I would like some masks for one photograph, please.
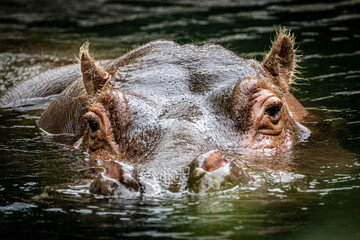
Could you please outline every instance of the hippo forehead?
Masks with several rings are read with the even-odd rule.
[[[147,44],[141,47],[142,55],[129,64],[115,69],[113,76],[115,87],[125,93],[127,99],[134,117],[141,114],[141,120],[148,118],[147,120],[163,118],[168,118],[193,121],[198,119],[203,115],[205,110],[211,108],[213,104],[212,100],[222,97],[222,95],[231,93],[235,85],[240,79],[244,79],[250,77],[259,77],[262,67],[256,60],[249,60],[241,58],[232,52],[218,45],[212,44],[208,44],[201,46],[189,45],[180,45],[174,42],[165,40],[159,40]],[[116,62],[112,64],[116,67]],[[145,116],[146,111],[149,116]]]
[[[146,49],[141,57],[138,58],[133,62],[116,70],[114,77],[117,82],[116,87],[129,94],[133,93],[137,95],[142,94],[144,90],[149,96],[170,98],[173,97],[208,93],[226,85],[233,85],[240,79],[248,77],[256,77],[260,71],[261,67],[259,63],[253,60],[242,59],[232,52],[218,45],[212,44],[207,44],[202,46],[188,45],[180,45],[172,41],[158,40],[142,47]]]
[[[142,166],[141,175],[156,176],[156,178],[184,175],[176,171],[183,171],[190,161],[202,153],[215,149],[222,150],[233,150],[238,148],[241,134],[235,127],[225,109],[224,98],[231,96],[234,87],[239,80],[254,77],[262,78],[262,68],[258,61],[242,59],[230,51],[218,45],[208,44],[202,46],[188,45],[182,46],[170,41],[160,40],[143,46],[142,56],[123,66],[116,68],[113,72],[114,86],[125,94],[132,116],[132,123],[130,135],[134,139],[146,139],[147,149],[153,149],[147,161]],[[163,176],[163,172],[175,171],[176,173]],[[109,65],[108,69],[114,67]]]

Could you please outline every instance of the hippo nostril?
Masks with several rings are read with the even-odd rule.
[[[104,172],[99,173],[93,181],[90,186],[90,192],[95,194],[110,195],[125,195],[137,192],[139,189],[139,185],[137,181],[136,173],[134,167],[126,163],[113,160],[108,165]]]
[[[224,155],[219,152],[215,151],[214,153],[213,151],[210,155],[206,157],[202,166],[202,168],[206,171],[211,172],[216,170],[222,167],[224,167],[227,162],[228,162]]]
[[[233,162],[233,158],[226,153],[222,153],[218,151],[211,151],[195,159],[190,166],[190,174],[188,180],[188,188],[190,192],[207,192],[222,189],[228,189],[234,187],[238,183],[237,178],[239,170]]]

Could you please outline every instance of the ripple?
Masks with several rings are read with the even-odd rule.
[[[146,237],[146,236],[158,238],[185,238],[190,236],[194,234],[190,232],[170,232],[150,231],[135,231],[137,232],[132,232],[124,234],[124,236],[129,237]]]
[[[359,70],[356,70],[352,71],[342,72],[327,74],[322,75],[306,78],[309,80],[318,80],[323,81],[329,78],[332,78],[342,76],[346,76],[354,74],[359,74],[360,72]]]
[[[97,214],[95,215],[104,216],[115,215],[124,216],[128,214],[125,212],[117,212],[103,211],[99,211],[95,213]]]
[[[0,206],[0,212],[3,212],[5,214],[11,214],[15,212],[22,212],[27,211],[32,208],[37,208],[38,206],[33,204],[29,204],[21,202],[14,202],[14,203],[4,206]]]
[[[259,38],[258,36],[246,34],[247,33],[236,33],[238,34],[233,34],[226,36],[214,38],[210,38],[206,40],[209,42],[227,42],[237,40],[250,40]]]
[[[318,54],[313,54],[305,56],[304,55],[301,59],[303,60],[316,59],[321,59],[338,58],[344,58],[349,57],[360,56],[360,51],[355,51],[351,53],[340,53],[328,55]],[[359,72],[358,70],[357,72]]]
[[[61,208],[46,208],[44,209],[43,210],[43,211],[48,212],[54,212],[67,213]]]
[[[347,91],[335,92],[332,94],[336,96],[337,95],[347,96],[356,95],[360,94],[360,90],[349,90],[351,91]]]
[[[188,26],[189,24],[194,25],[206,25],[209,23],[206,21],[202,21],[194,19],[179,19],[181,20],[171,21],[165,21],[160,23],[150,24],[146,26],[143,26],[139,29],[144,30],[156,30],[160,29],[162,30],[166,28],[182,26]]]
[[[329,194],[332,192],[337,191],[344,191],[348,190],[359,189],[360,187],[360,186],[356,185],[355,186],[343,187],[333,188],[317,189],[309,189],[305,190],[305,192],[314,193],[318,193],[322,196]]]

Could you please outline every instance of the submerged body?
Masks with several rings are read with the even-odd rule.
[[[286,161],[273,161],[274,157],[287,155],[298,140],[309,134],[307,129],[299,123],[307,112],[288,90],[295,64],[292,39],[284,33],[279,33],[270,52],[261,63],[252,59],[244,59],[219,45],[207,44],[202,46],[188,45],[180,45],[171,41],[161,40],[151,42],[132,51],[116,60],[108,62],[103,68],[97,64],[88,53],[86,47],[81,50],[80,57],[82,77],[73,81],[45,111],[38,122],[39,127],[52,134],[71,133],[79,136],[79,140],[75,145],[90,154],[91,165],[106,167],[104,171],[99,173],[91,185],[91,192],[101,194],[118,194],[123,195],[132,192],[156,193],[165,189],[175,192],[187,190],[201,192],[227,188],[237,185],[244,185],[259,180],[246,170],[255,167],[285,171],[292,171]]]

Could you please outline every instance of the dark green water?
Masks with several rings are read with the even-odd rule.
[[[75,62],[74,56],[83,42],[90,38],[97,59],[114,58],[139,45],[158,38],[172,39],[180,43],[193,43],[215,42],[223,45],[244,57],[253,56],[260,60],[269,46],[275,25],[282,25],[292,29],[296,36],[297,53],[302,55],[303,79],[298,80],[294,93],[303,105],[323,120],[308,121],[308,125],[319,127],[319,134],[296,146],[291,159],[305,177],[294,184],[280,184],[270,187],[240,189],[207,195],[171,194],[158,197],[151,196],[132,200],[97,198],[87,193],[78,181],[80,176],[76,170],[83,162],[84,154],[67,148],[72,139],[46,136],[36,127],[35,122],[47,102],[42,100],[27,106],[0,111],[0,239],[28,238],[47,239],[81,238],[86,239],[146,238],[237,239],[360,239],[360,172],[358,160],[360,149],[360,1],[283,1],[279,0],[245,1],[121,1],[46,1],[2,0],[0,6],[0,91],[50,68]],[[57,186],[58,190],[49,192],[49,197],[37,198],[48,186]]]

